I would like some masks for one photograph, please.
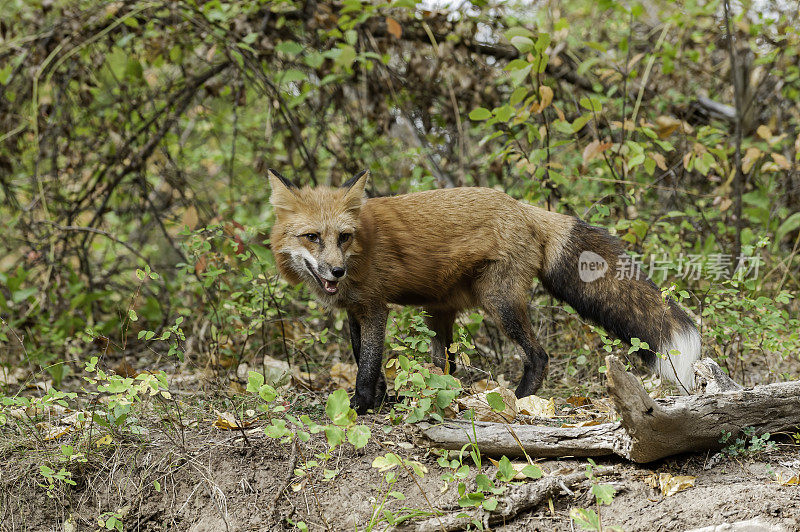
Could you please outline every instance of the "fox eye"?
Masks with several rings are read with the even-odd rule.
[[[315,243],[319,242],[319,234],[317,233],[308,233],[300,236],[304,237],[310,241],[310,242]]]
[[[341,245],[345,243],[351,239],[352,235],[351,233],[341,233],[339,236],[338,240],[338,244]]]

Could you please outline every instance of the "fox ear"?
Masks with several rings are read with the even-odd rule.
[[[272,192],[270,198],[270,202],[274,208],[291,210],[296,198],[295,193],[298,189],[297,185],[290,180],[283,176],[273,169],[268,169],[268,176]]]
[[[348,210],[355,210],[360,208],[365,198],[365,187],[369,177],[369,170],[364,170],[342,184],[340,188],[346,190],[344,197]]]

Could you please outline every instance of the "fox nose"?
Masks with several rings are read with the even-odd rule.
[[[345,273],[345,269],[341,267],[333,267],[331,270],[331,274],[338,279],[339,278],[343,277]]]

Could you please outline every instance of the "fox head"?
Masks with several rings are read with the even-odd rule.
[[[365,198],[364,191],[369,171],[362,171],[339,187],[300,187],[270,168],[269,177],[272,192],[269,200],[275,211],[276,218],[271,235],[271,243],[279,270],[290,283],[304,282],[322,296],[334,296],[340,291],[340,283],[346,283],[348,271],[348,258],[360,250],[354,236],[359,227],[359,214]]]

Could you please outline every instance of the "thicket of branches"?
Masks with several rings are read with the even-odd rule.
[[[792,346],[795,306],[783,292],[798,288],[800,112],[800,35],[795,17],[778,2],[728,5],[722,2],[460,2],[437,11],[411,0],[384,3],[291,1],[13,2],[0,22],[0,318],[0,340],[15,348],[5,364],[39,364],[62,376],[53,364],[77,358],[92,337],[105,351],[141,350],[150,330],[156,339],[182,315],[188,343],[202,344],[220,363],[269,346],[288,355],[307,356],[309,350],[285,318],[307,314],[301,293],[277,283],[263,239],[271,223],[265,169],[273,166],[303,184],[338,184],[364,167],[372,170],[371,194],[382,195],[434,187],[499,186],[516,197],[614,228],[639,254],[668,256],[677,265],[685,254],[760,257],[764,265],[750,284],[725,285],[722,277],[680,278],[673,269],[663,276],[693,293],[688,301],[709,324],[710,352],[724,358],[754,353],[768,357]],[[537,312],[540,328],[551,334],[569,327]],[[146,265],[161,276],[145,283],[133,273]],[[182,340],[177,350],[192,351]]]

